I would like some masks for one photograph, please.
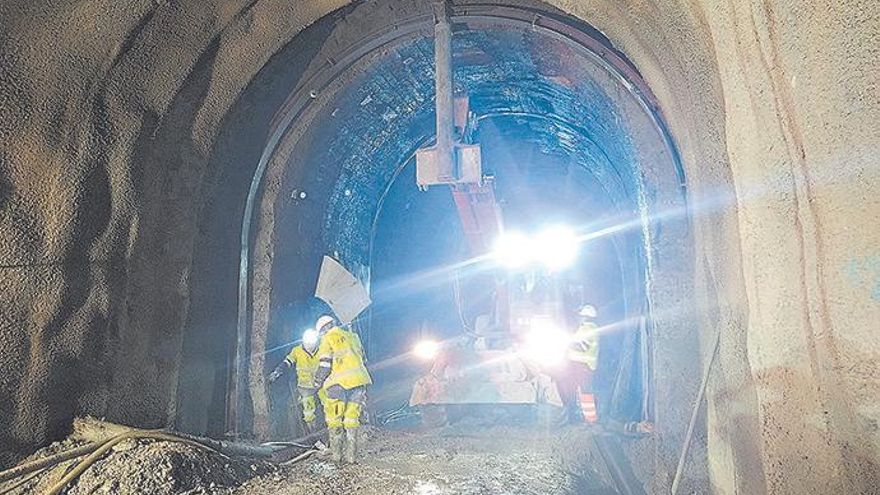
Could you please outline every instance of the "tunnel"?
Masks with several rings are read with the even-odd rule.
[[[253,442],[297,438],[295,390],[266,381],[305,329],[327,308],[314,295],[323,256],[335,258],[368,290],[373,303],[352,323],[372,368],[371,419],[407,400],[420,368],[408,353],[425,336],[447,340],[472,329],[489,292],[462,289],[481,276],[449,186],[418,187],[416,153],[435,142],[434,13],[431,0],[133,2],[10,2],[0,8],[0,210],[0,343],[0,467],[7,468],[76,430],[73,419],[90,415],[134,427]],[[482,173],[493,186],[505,229],[526,231],[554,224],[572,225],[585,240],[567,280],[607,327],[594,386],[601,417],[617,424],[649,422],[654,430],[638,440],[593,440],[574,433],[553,449],[576,452],[584,472],[601,457],[621,493],[871,493],[880,481],[877,394],[878,253],[880,98],[877,87],[880,8],[854,0],[823,5],[770,0],[752,2],[457,0],[447,2],[452,26],[453,80],[463,140],[481,146]],[[579,477],[572,494],[599,490]],[[333,477],[320,479],[333,494]]]
[[[647,252],[658,249],[659,241],[650,236],[662,229],[660,220],[650,227],[642,218],[668,216],[667,230],[673,232],[675,222],[687,224],[678,210],[684,203],[681,172],[657,116],[638,95],[626,90],[623,76],[588,58],[592,51],[577,55],[575,41],[554,42],[550,30],[542,36],[523,20],[535,15],[528,11],[513,11],[510,18],[474,15],[483,24],[457,34],[455,51],[477,62],[458,61],[456,67],[469,98],[476,142],[484,143],[487,173],[495,175],[501,208],[525,205],[545,222],[567,217],[570,223],[591,225],[594,230],[619,227],[627,233],[598,252],[625,259],[613,277],[593,276],[595,280],[615,279],[616,289],[591,288],[606,306],[630,293],[630,307],[613,308],[610,322],[626,319],[626,310],[640,314],[635,308],[662,297],[656,290],[649,298],[643,286],[649,274]],[[267,163],[279,162],[279,182],[284,198],[272,197],[274,211],[270,245],[272,264],[266,290],[270,291],[266,342],[252,343],[256,348],[273,348],[291,336],[272,314],[286,302],[304,300],[314,288],[320,256],[328,252],[376,286],[376,298],[387,292],[392,300],[374,305],[376,313],[400,313],[392,305],[401,292],[420,291],[419,285],[446,284],[446,300],[452,308],[450,274],[425,275],[460,259],[461,227],[456,225],[451,195],[433,191],[418,195],[412,158],[417,148],[432,137],[431,39],[420,38],[391,42],[379,60],[372,58],[348,69],[360,74],[334,95],[329,88],[310,89],[307,96],[315,120],[292,120],[284,135],[299,140],[281,157],[271,156]],[[404,351],[392,341],[412,339],[390,330],[376,330],[377,352]],[[545,68],[538,54],[548,51],[563,53],[573,67]],[[392,268],[410,257],[423,262],[392,277],[382,275],[382,263]],[[629,112],[637,116],[636,132],[621,125]],[[434,304],[427,294],[410,296],[416,306]],[[305,237],[315,241],[311,253],[295,240]],[[628,107],[616,108],[612,99],[626,94]],[[384,325],[380,316],[365,319],[369,327]],[[442,234],[431,232],[438,222],[450,224]],[[555,189],[553,202],[534,199]],[[656,158],[640,162],[639,153],[657,153]],[[665,193],[671,197],[661,207],[653,202]],[[536,163],[513,164],[521,155]],[[314,276],[290,277],[283,274],[309,272]],[[314,208],[322,214],[324,222],[314,222]],[[373,331],[363,332],[370,349]],[[376,136],[369,145],[361,141],[365,135]],[[380,272],[373,277],[373,263],[380,263]],[[322,163],[321,169],[308,167],[307,163]],[[283,329],[279,335],[271,335],[273,327]],[[344,72],[333,77],[348,80]],[[379,251],[397,249],[397,255]],[[528,216],[513,214],[511,220]],[[434,244],[448,245],[438,251]]]

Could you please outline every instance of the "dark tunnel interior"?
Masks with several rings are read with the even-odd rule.
[[[649,416],[649,350],[650,302],[647,287],[651,228],[644,220],[662,194],[682,202],[675,163],[653,116],[641,106],[637,95],[606,68],[564,42],[528,29],[461,25],[454,39],[456,93],[470,98],[469,133],[464,139],[482,145],[484,174],[493,176],[506,228],[534,229],[548,222],[566,223],[585,233],[612,229],[613,235],[599,235],[583,245],[579,265],[569,273],[581,287],[581,299],[600,308],[599,322],[613,329],[603,338],[605,369],[597,384],[608,398],[601,407],[612,409],[623,420]],[[270,369],[319,309],[309,301],[322,254],[334,255],[369,287],[375,304],[355,324],[373,361],[397,361],[379,374],[394,385],[394,400],[405,400],[408,386],[394,381],[394,366],[408,366],[403,357],[420,334],[448,338],[470,325],[473,317],[456,296],[455,281],[462,272],[448,269],[469,256],[449,190],[441,187],[419,192],[415,182],[414,151],[434,140],[432,39],[419,37],[398,43],[351,70],[344,84],[317,97],[315,111],[291,126],[283,152],[284,168],[276,201],[271,291],[272,308],[267,339],[266,367]],[[287,390],[273,392],[273,415],[286,415]],[[659,149],[665,159],[644,161]]]

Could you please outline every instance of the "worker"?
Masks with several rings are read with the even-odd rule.
[[[319,364],[319,360],[317,352],[319,343],[319,332],[314,329],[309,329],[304,332],[301,344],[293,348],[282,363],[277,366],[268,378],[269,382],[273,383],[281,377],[289,368],[294,367],[296,371],[298,396],[301,407],[302,419],[304,423],[304,434],[309,435],[317,431],[317,412],[318,402],[323,403],[325,399],[325,391],[316,386],[315,375]]]
[[[599,347],[599,327],[594,321],[598,315],[595,307],[589,304],[582,307],[579,312],[581,321],[573,337],[571,346],[568,352],[568,360],[573,364],[572,371],[578,390],[578,400],[583,418],[589,423],[596,423],[598,419],[595,397],[592,388],[593,377],[598,367]]]
[[[326,400],[324,404],[325,418],[329,431],[330,451],[331,459],[335,462],[341,462],[354,463],[358,453],[360,417],[366,401],[366,387],[371,384],[372,380],[366,367],[363,348],[357,334],[340,326],[332,316],[324,315],[317,320],[316,326],[321,336],[318,350],[319,364],[316,374],[316,386],[326,389]]]

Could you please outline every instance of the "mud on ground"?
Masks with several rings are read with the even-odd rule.
[[[239,495],[250,494],[263,495],[402,494],[444,495],[449,494],[570,494],[579,493],[614,494],[609,477],[585,430],[576,428],[549,433],[526,428],[498,427],[451,426],[442,429],[416,433],[369,428],[365,430],[365,444],[359,465],[339,467],[324,460],[314,459],[250,480],[233,493]]]
[[[141,440],[123,442],[74,481],[65,493],[71,495],[102,494],[149,494],[172,495],[210,494],[258,495],[407,494],[435,495],[468,494],[615,494],[608,474],[587,429],[574,427],[550,432],[524,427],[506,426],[455,425],[433,430],[416,432],[364,427],[364,447],[358,464],[338,466],[326,460],[313,457],[294,465],[277,467],[266,463],[229,458],[215,452],[185,444]],[[8,494],[43,493],[75,465],[75,461],[67,461]],[[76,446],[68,440],[43,451],[39,457]],[[12,483],[0,486],[0,492],[11,487]]]

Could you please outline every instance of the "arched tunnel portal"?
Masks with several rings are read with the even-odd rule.
[[[536,4],[511,6],[473,4],[454,10],[455,91],[468,95],[472,124],[470,139],[483,145],[484,172],[494,177],[505,220],[513,225],[527,217],[564,221],[597,234],[586,250],[594,259],[584,267],[588,298],[603,310],[602,322],[619,330],[607,339],[605,386],[622,420],[656,419],[683,422],[685,410],[668,406],[693,395],[696,384],[672,387],[674,377],[696,375],[699,352],[692,309],[681,302],[692,297],[691,243],[683,168],[655,98],[632,64],[595,29],[555,9]],[[445,187],[421,193],[415,185],[413,152],[434,139],[432,18],[415,9],[366,28],[356,20],[333,34],[346,42],[328,43],[336,51],[314,57],[321,62],[278,111],[269,141],[252,180],[243,227],[238,329],[241,360],[237,364],[239,390],[248,389],[251,401],[240,396],[229,413],[267,435],[269,410],[286,417],[285,397],[268,398],[263,376],[281,357],[280,353],[315,310],[304,303],[313,293],[322,254],[332,254],[373,288],[376,304],[356,325],[374,359],[387,359],[406,352],[417,324],[445,327],[437,332],[449,338],[456,325],[446,317],[455,309],[452,265],[461,260],[463,239],[449,191]],[[660,380],[654,380],[652,363],[658,359],[665,363]]]
[[[284,393],[266,385],[265,376],[306,321],[321,255],[334,255],[370,287],[376,304],[355,323],[376,363],[398,360],[419,333],[453,334],[470,321],[444,267],[468,256],[447,188],[416,189],[413,152],[434,140],[431,1],[425,0],[204,0],[103,2],[3,1],[0,13],[0,456],[4,467],[69,434],[75,417],[89,415],[144,428],[166,427],[221,438],[231,429],[259,436],[283,430]],[[880,106],[877,7],[861,0],[831,2],[662,0],[453,0],[455,91],[468,97],[472,123],[465,140],[482,145],[484,172],[492,174],[506,225],[524,229],[537,218],[568,223],[592,234],[576,269],[606,322],[629,322],[607,342],[615,351],[604,386],[626,391],[606,405],[616,417],[650,419],[658,428],[635,449],[623,447],[646,491],[668,493],[681,457],[683,489],[698,493],[874,493],[880,447],[876,323],[880,319],[878,253]],[[377,393],[393,380],[377,372]]]

